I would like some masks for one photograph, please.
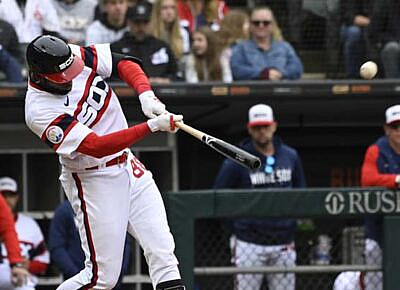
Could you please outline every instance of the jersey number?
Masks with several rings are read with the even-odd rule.
[[[140,178],[144,173],[146,170],[145,166],[135,157],[133,157],[133,159],[131,161],[132,168],[133,170],[133,174],[136,178]]]
[[[80,113],[79,113],[77,117],[80,122],[89,127],[93,124],[98,114],[105,105],[105,101],[109,92],[109,87],[106,83],[100,76],[96,76],[93,80],[92,84],[89,90],[88,96],[82,105],[82,109]]]

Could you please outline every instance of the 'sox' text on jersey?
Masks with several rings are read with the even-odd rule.
[[[86,98],[82,105],[81,110],[77,116],[78,121],[89,127],[91,127],[98,118],[99,113],[103,111],[105,106],[107,102],[106,103],[107,98],[110,98],[110,88],[106,82],[100,76],[96,76],[93,80]]]

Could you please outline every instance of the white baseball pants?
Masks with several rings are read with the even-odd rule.
[[[367,265],[382,265],[382,251],[377,242],[371,239],[366,239],[365,244],[365,259]],[[366,272],[364,277],[365,285],[366,290],[383,290],[383,275],[381,271],[377,272]]]
[[[77,218],[82,247],[86,256],[85,267],[80,273],[61,284],[57,289],[61,290],[84,289],[112,289],[118,279],[122,262],[125,237],[127,230],[139,243],[143,249],[146,260],[149,266],[150,277],[154,288],[159,282],[181,278],[177,266],[178,262],[174,254],[174,241],[169,228],[162,198],[150,172],[130,153],[127,163],[98,169],[81,172],[72,172],[64,168],[60,177],[63,187],[75,213]]]
[[[296,258],[296,252],[293,245],[281,245],[267,246],[254,244],[237,239],[233,244],[234,262],[237,267],[266,266],[295,266]],[[266,276],[268,283],[268,289],[273,290],[295,290],[295,274],[291,273],[278,273],[276,274],[267,274]],[[235,290],[261,290],[264,274],[237,274],[235,282]]]

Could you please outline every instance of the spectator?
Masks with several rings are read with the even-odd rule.
[[[68,279],[80,272],[84,268],[85,256],[81,247],[79,233],[75,221],[74,213],[69,201],[65,201],[56,208],[53,219],[50,226],[49,239],[49,243],[51,258],[54,263],[61,272],[63,276],[64,280]],[[120,277],[114,289],[114,290],[118,290],[122,289],[122,279],[123,275],[128,273],[129,263],[130,263],[131,243],[129,235],[127,235],[124,251],[124,255]]]
[[[223,67],[228,67],[230,72],[230,61],[232,53],[232,47],[241,41],[249,39],[249,18],[247,14],[241,10],[237,9],[235,10],[230,10],[225,16],[221,23],[219,31],[217,33],[217,38],[219,42],[219,48],[221,51],[221,62]],[[237,29],[241,27],[243,29]]]
[[[249,113],[248,132],[251,138],[244,140],[241,147],[245,150],[257,156],[263,161],[259,170],[253,171],[247,169],[228,159],[224,161],[214,184],[215,189],[226,188],[232,189],[239,188],[282,188],[305,187],[305,179],[300,158],[296,150],[286,145],[275,135],[277,124],[273,116],[273,111],[269,105],[259,104],[250,108]],[[232,259],[237,267],[264,266],[283,266],[288,267],[295,266],[296,254],[294,243],[296,226],[296,221],[292,219],[272,218],[264,219],[245,218],[232,221],[233,238],[234,242],[232,251],[234,255]],[[295,289],[295,275],[291,273],[267,274],[268,290],[287,289],[285,290]],[[236,290],[257,290],[261,289],[263,274],[237,274],[236,279]]]
[[[168,43],[177,60],[180,74],[182,75],[183,68],[183,58],[184,54],[188,54],[190,51],[190,39],[188,30],[182,27],[179,20],[176,2],[176,0],[158,0],[154,3],[151,20],[151,31],[153,36],[162,40]]]
[[[360,78],[359,71],[360,67],[367,57],[367,39],[366,30],[369,26],[370,20],[369,16],[371,12],[372,0],[347,0],[342,2],[342,13],[344,21],[341,31],[341,39],[343,43],[343,53],[346,76],[349,78]]]
[[[385,113],[386,117],[384,128],[385,135],[381,137],[367,149],[361,171],[361,186],[379,186],[394,189],[398,189],[400,184],[400,105],[395,105],[388,108]],[[366,265],[376,265],[380,266],[382,262],[382,216],[374,216],[365,218],[365,235],[366,239],[365,252]],[[367,272],[365,278],[366,290],[377,290],[382,289],[382,272]]]
[[[24,1],[12,0],[2,0],[0,3],[0,18],[12,24],[16,31],[20,43],[28,43],[36,37],[42,34],[52,34],[56,35],[60,32],[60,28],[57,14],[51,0],[28,0]]]
[[[21,71],[22,73],[22,68],[18,61],[1,46],[3,45],[0,45],[0,71],[4,72],[4,73],[6,77],[6,81],[13,82],[19,82],[23,81]]]
[[[339,64],[340,36],[341,13],[340,10],[340,0],[287,0],[286,3],[288,21],[284,22],[286,15],[278,15],[278,20],[283,20],[284,31],[287,38],[296,49],[309,50],[314,50],[310,56],[314,56],[310,59],[311,71],[321,72],[325,71],[327,77],[338,77]],[[274,1],[278,3],[283,1]],[[281,24],[282,28],[282,22],[277,21]],[[318,68],[322,63],[322,67]],[[271,7],[276,7],[276,4]]]
[[[0,180],[0,192],[13,212],[15,221],[16,221],[15,226],[19,241],[21,252],[24,259],[24,263],[31,274],[27,280],[26,285],[22,288],[25,290],[35,289],[35,285],[37,284],[37,279],[35,275],[44,273],[47,269],[49,262],[49,254],[46,247],[43,235],[39,226],[35,220],[27,216],[17,212],[17,204],[19,200],[18,190],[16,181],[14,179],[7,177],[2,177]],[[23,289],[13,287],[8,261],[4,261],[0,266],[0,289]],[[5,256],[7,252],[4,246],[1,253]]]
[[[228,12],[228,7],[223,0],[178,0],[178,13],[181,20],[182,25],[188,29],[191,33],[202,26],[211,26],[214,30],[218,30],[219,26],[219,22],[223,19],[224,15]]]
[[[203,27],[193,33],[193,38],[192,53],[187,58],[185,62],[185,80],[190,83],[196,83],[200,81],[217,81],[232,82],[232,74],[228,62],[223,63],[222,60],[220,51],[215,33],[208,27]]]
[[[299,79],[303,72],[303,67],[301,62],[292,46],[287,42],[283,40],[280,30],[276,22],[272,11],[267,7],[258,7],[252,10],[250,23],[251,21],[250,29],[252,36],[251,40],[244,41],[236,45],[233,49],[231,60],[231,67],[234,80],[269,80],[276,81],[284,79]]]
[[[3,243],[2,248],[6,248],[6,255],[2,252],[0,256],[0,268],[5,267],[7,262],[8,262],[10,269],[7,268],[3,270],[8,273],[11,271],[12,280],[15,286],[20,286],[25,284],[28,278],[29,274],[28,270],[26,269],[26,265],[22,256],[21,255],[17,234],[15,230],[15,225],[13,215],[7,203],[2,194],[0,194],[0,238]],[[0,183],[0,188],[7,189],[7,183]]]
[[[68,42],[80,45],[84,45],[85,41],[86,31],[89,25],[93,22],[94,18],[95,8],[98,1],[92,0],[51,0],[57,12],[58,17],[60,25],[60,36]]]
[[[168,83],[176,78],[177,74],[177,63],[170,47],[167,43],[155,37],[150,34],[150,27],[151,5],[144,3],[140,3],[133,8],[129,8],[127,14],[127,21],[129,28],[129,32],[125,33],[122,39],[110,45],[113,52],[125,54],[134,56],[142,60],[144,70],[147,74],[151,82],[162,83]]]
[[[104,15],[100,19],[93,22],[88,28],[86,34],[86,44],[89,45],[99,43],[110,43],[115,42],[121,39],[124,33],[128,32],[128,28],[126,24],[126,14],[128,7],[128,0],[103,0],[102,6],[103,4]]]
[[[14,57],[19,60],[21,60],[20,63],[24,62],[22,53],[21,52],[19,45],[18,37],[14,28],[11,24],[5,21],[1,20],[0,21],[0,45],[5,49]]]
[[[400,11],[400,2],[396,0],[380,0],[374,2],[374,4],[369,31],[369,37],[373,48],[381,49],[380,52],[381,61],[383,66],[384,74],[385,78],[400,78],[400,19],[399,15]]]

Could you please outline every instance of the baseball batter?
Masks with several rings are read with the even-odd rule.
[[[139,242],[144,251],[154,289],[161,290],[184,290],[174,253],[174,241],[169,228],[164,207],[160,193],[149,171],[130,151],[129,147],[152,132],[160,131],[177,132],[174,121],[181,121],[184,117],[170,113],[165,110],[165,105],[156,98],[147,78],[141,68],[140,60],[111,52],[108,44],[102,44],[85,47],[70,45],[55,37],[45,35],[35,39],[28,45],[26,55],[29,68],[29,83],[26,97],[25,114],[27,126],[58,154],[62,168],[60,180],[77,218],[82,246],[86,257],[85,268],[78,274],[62,283],[57,289],[61,290],[84,289],[112,289],[117,281],[121,268],[126,230]],[[134,88],[139,97],[143,112],[152,119],[129,128],[117,97],[110,86],[104,79],[111,77],[118,77]]]

